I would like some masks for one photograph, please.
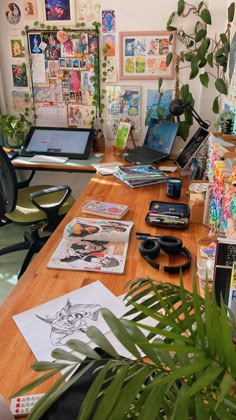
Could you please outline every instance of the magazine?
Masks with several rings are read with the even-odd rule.
[[[107,218],[121,219],[127,212],[129,208],[127,205],[116,204],[114,203],[104,202],[96,200],[89,200],[82,208],[82,212],[84,213],[102,216],[109,217]]]
[[[120,274],[124,272],[124,269],[128,246],[130,232],[133,225],[133,221],[127,221],[107,220],[87,218],[78,217],[71,221],[66,227],[64,231],[62,240],[50,259],[47,268],[65,269],[85,271],[92,271],[106,273],[115,273]]]

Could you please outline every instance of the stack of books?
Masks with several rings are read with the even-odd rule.
[[[159,170],[153,165],[149,164],[150,165],[132,165],[118,166],[114,174],[118,180],[119,180],[123,183],[132,188],[136,188],[155,184],[166,181],[167,175],[163,172]]]

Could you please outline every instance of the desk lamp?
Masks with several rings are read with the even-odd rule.
[[[190,103],[185,103],[180,99],[173,99],[170,104],[169,109],[172,115],[177,116],[179,116],[183,114],[185,110],[189,110],[190,111],[192,115],[201,127],[205,129],[208,129],[210,125],[210,123],[203,121],[199,115]]]

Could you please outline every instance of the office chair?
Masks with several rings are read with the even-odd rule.
[[[0,256],[13,252],[23,250],[28,250],[17,277],[20,278],[28,266],[34,254],[39,252],[52,232],[58,225],[75,201],[71,194],[71,188],[65,185],[59,186],[42,185],[32,186],[28,186],[34,174],[35,170],[33,170],[29,178],[22,182],[18,182],[15,170],[9,158],[0,145],[0,226],[12,222],[19,224],[30,225],[30,231],[25,231],[24,236],[24,241],[0,249]]]

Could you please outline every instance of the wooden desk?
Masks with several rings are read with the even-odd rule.
[[[185,286],[191,290],[192,278],[192,273],[195,268],[196,244],[198,239],[206,235],[208,231],[206,227],[198,224],[191,224],[187,230],[169,230],[147,226],[144,221],[151,200],[172,201],[165,194],[165,184],[161,184],[138,189],[132,189],[122,184],[112,176],[104,176],[96,174],[90,181],[88,185],[57,229],[52,235],[44,247],[32,262],[11,293],[0,307],[0,370],[1,374],[0,381],[0,392],[6,399],[24,385],[40,376],[31,370],[30,366],[35,360],[31,351],[12,319],[12,315],[19,313],[88,284],[98,279],[117,296],[123,293],[126,282],[132,279],[149,276],[162,281],[169,281],[179,284],[179,274],[170,275],[156,270],[146,263],[139,253],[138,248],[140,243],[135,236],[135,231],[166,234],[181,237],[185,246],[193,253],[193,260],[192,267],[183,274]],[[110,274],[100,274],[93,272],[87,272],[51,269],[47,269],[48,260],[60,241],[65,227],[74,217],[82,215],[81,207],[85,200],[92,199],[127,204],[130,210],[125,216],[123,220],[133,220],[134,224],[131,233],[124,275]],[[187,178],[183,182],[182,195],[178,202],[188,202],[185,193],[187,184]],[[44,392],[52,382],[39,386],[35,392]],[[105,159],[117,161],[118,155],[110,154]],[[169,264],[168,257],[164,255],[165,265]]]

